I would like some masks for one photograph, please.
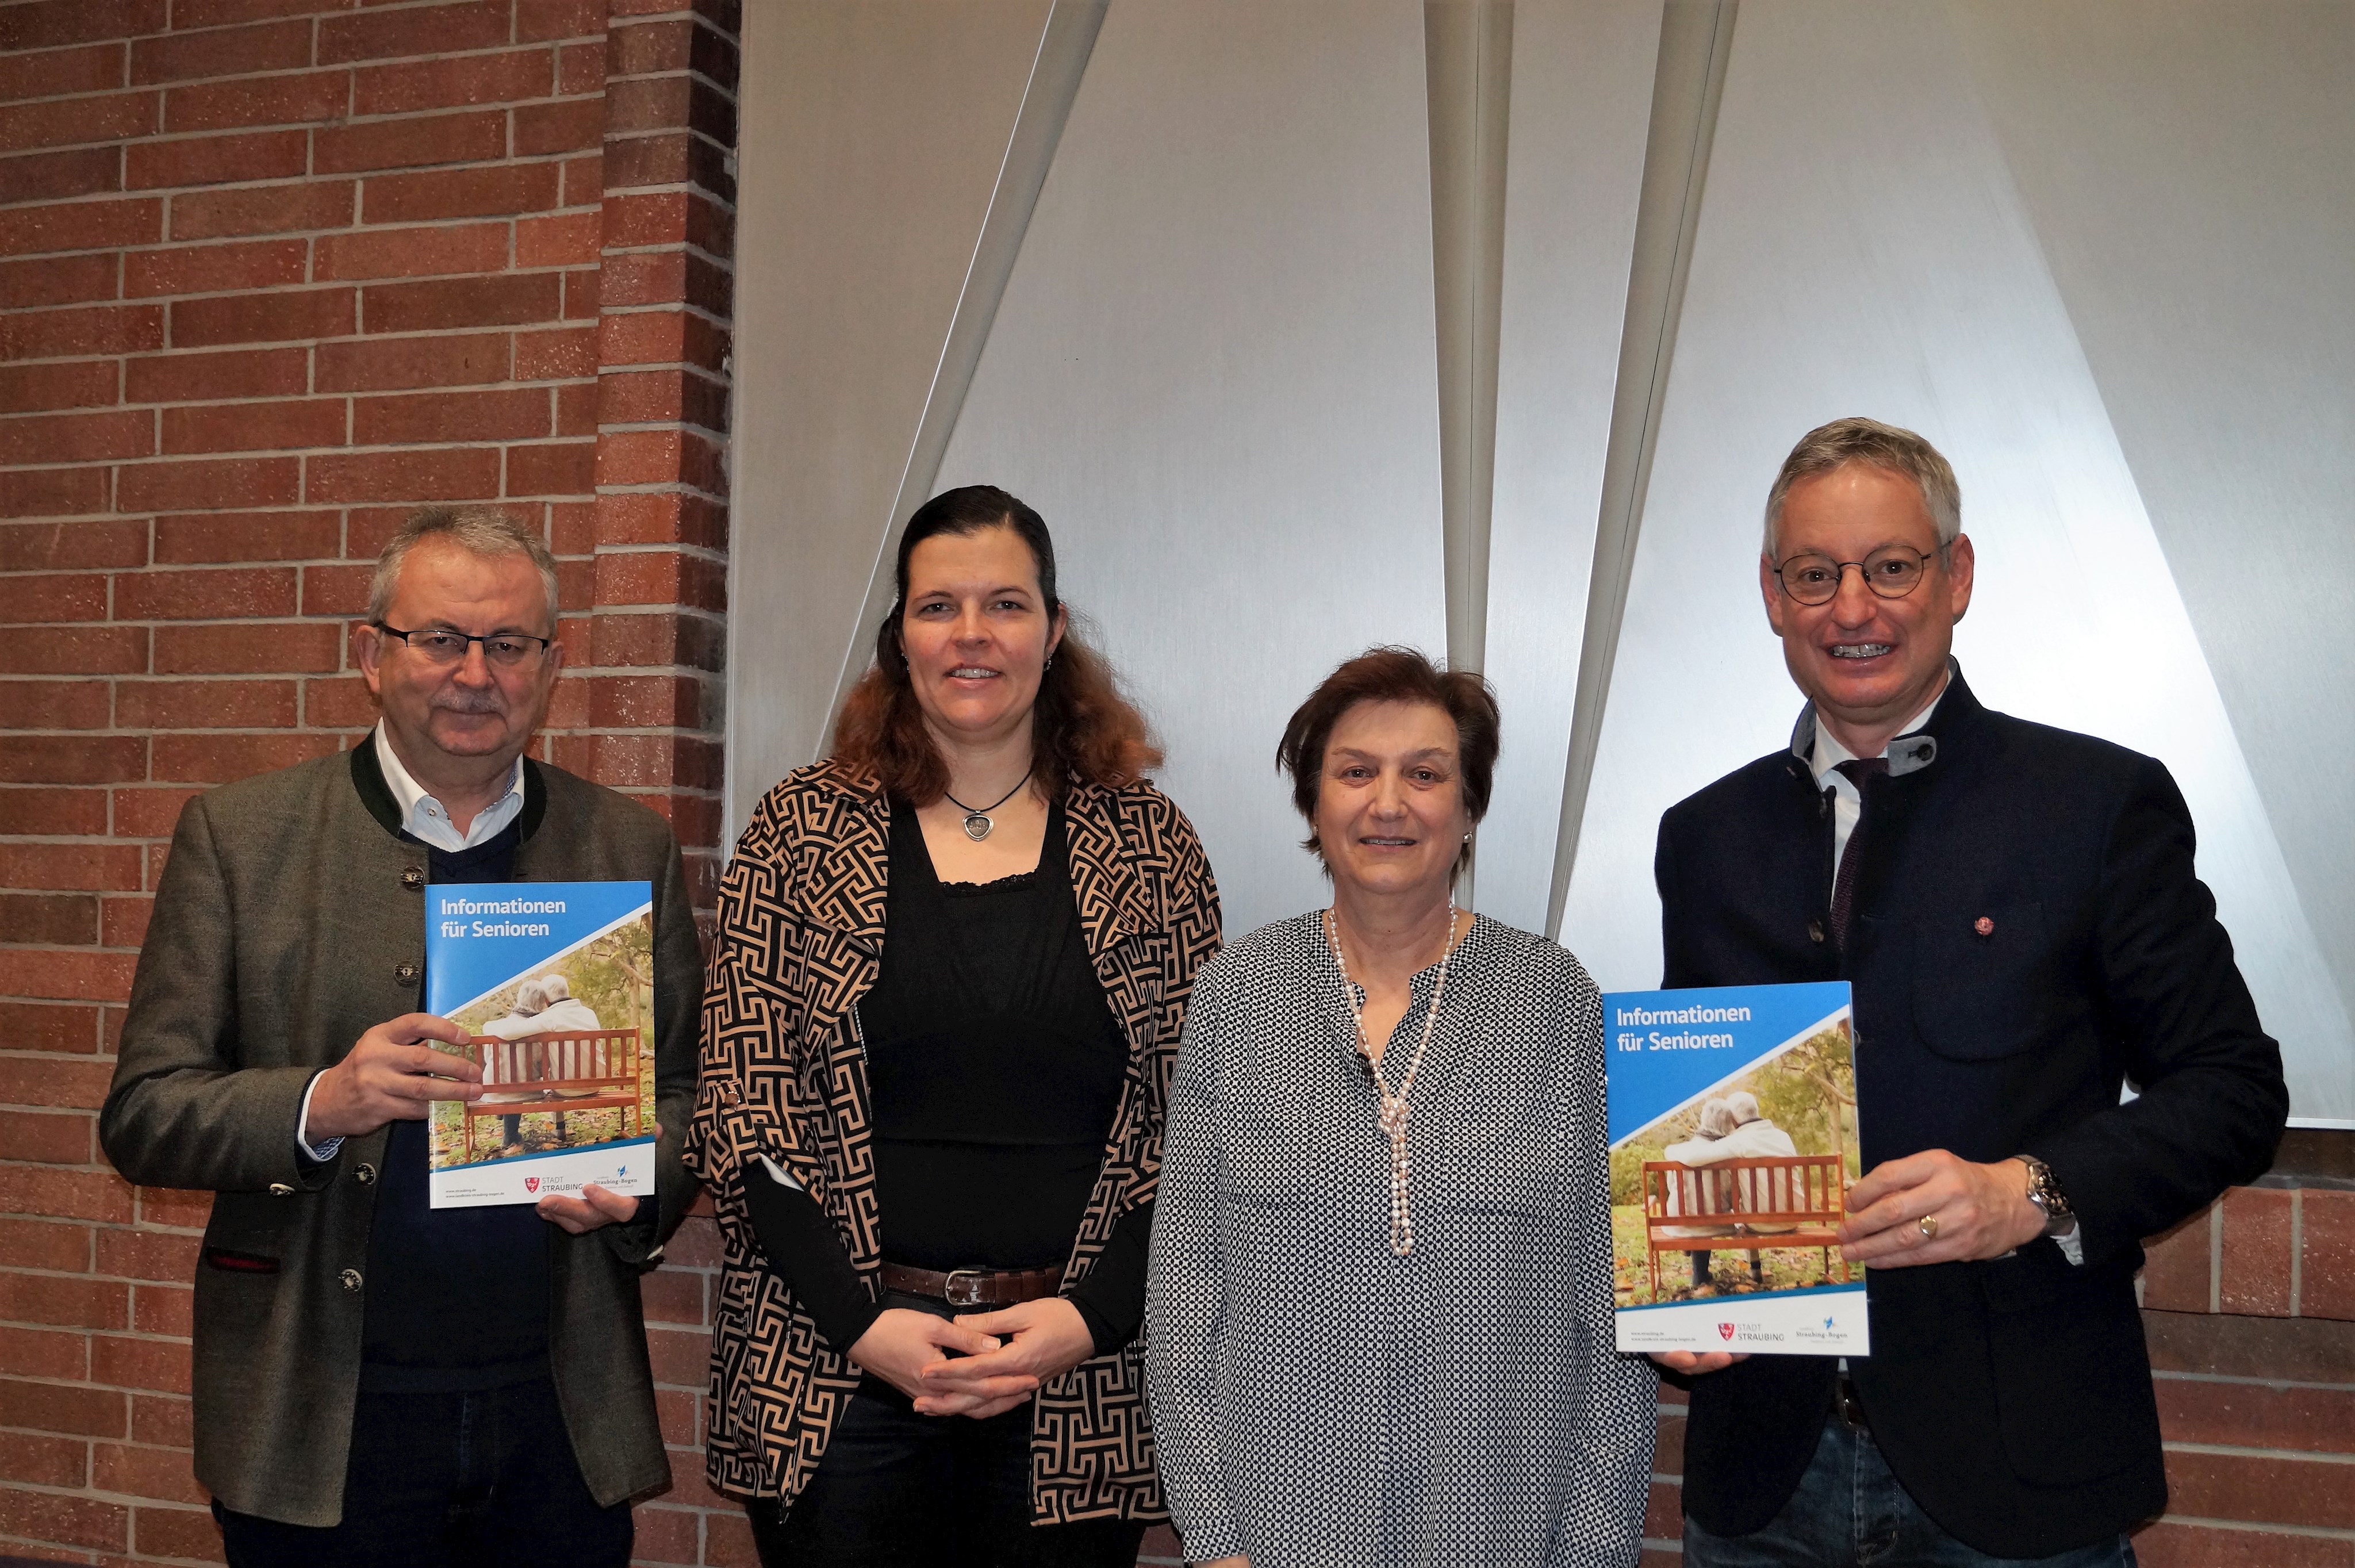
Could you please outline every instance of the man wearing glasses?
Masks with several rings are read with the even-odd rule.
[[[129,1181],[216,1194],[196,1277],[193,1338],[195,1476],[213,1495],[230,1564],[403,1564],[455,1560],[621,1567],[631,1555],[630,1499],[667,1482],[636,1286],[693,1194],[677,1156],[695,1076],[700,960],[678,848],[664,819],[637,803],[524,755],[562,668],[554,562],[537,533],[490,509],[429,508],[411,517],[383,549],[353,652],[382,716],[350,752],[236,783],[190,801],[180,820],[138,967],[100,1132],[109,1157]],[[655,886],[657,1197],[634,1200],[593,1186],[528,1207],[430,1208],[425,1115],[432,1101],[480,1097],[480,1069],[430,1044],[466,1038],[453,1023],[419,1012],[428,882],[645,880]]]
[[[1949,651],[1973,592],[1974,560],[1951,467],[1913,432],[1853,418],[1812,431],[1788,456],[1768,496],[1759,583],[1791,676],[1807,698],[1788,749],[1747,764],[1665,814],[1656,859],[1669,987],[1844,979],[1854,986],[1864,1178],[1849,1193],[1843,1251],[1870,1268],[1871,1355],[1858,1358],[1657,1356],[1692,1395],[1684,1454],[1685,1558],[1698,1568],[1758,1564],[2131,1564],[2126,1532],[2166,1505],[2158,1424],[2134,1286],[2140,1243],[2266,1168],[2287,1115],[2281,1070],[2193,864],[2193,824],[2165,767],[2122,748],[1984,709]]]

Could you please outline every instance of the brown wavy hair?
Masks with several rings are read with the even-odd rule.
[[[1039,513],[996,485],[972,485],[943,492],[911,515],[900,543],[896,569],[897,598],[877,634],[875,663],[851,691],[835,725],[833,758],[840,763],[879,779],[889,793],[922,807],[943,797],[949,773],[925,726],[911,684],[902,635],[912,551],[924,539],[942,535],[967,536],[993,528],[1010,528],[1031,552],[1042,601],[1064,615],[1064,634],[1044,671],[1033,708],[1033,757],[1037,778],[1050,799],[1079,782],[1114,789],[1141,779],[1164,761],[1142,713],[1124,697],[1108,663],[1078,637],[1071,614],[1058,597],[1052,539]]]

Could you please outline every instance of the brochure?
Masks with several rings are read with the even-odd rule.
[[[643,1196],[654,1192],[655,1081],[651,883],[645,881],[432,884],[426,889],[426,1011],[452,1019],[469,1033],[467,1043],[438,1047],[481,1065],[485,1093],[474,1102],[434,1101],[430,1115],[429,1200],[435,1209],[530,1202],[553,1193],[573,1195],[591,1181],[618,1195]]]
[[[1860,1169],[1850,987],[1843,982],[1604,994],[1617,1347],[1621,1351],[1691,1350],[1862,1356],[1870,1349],[1863,1270],[1843,1262],[1835,1232]]]

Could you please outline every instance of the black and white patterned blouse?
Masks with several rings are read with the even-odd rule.
[[[1466,1564],[1627,1568],[1636,1558],[1652,1459],[1657,1379],[1646,1364],[1614,1353],[1601,1001],[1583,966],[1553,943],[1479,917],[1455,953],[1409,1121],[1413,1251],[1391,1252],[1390,1145],[1353,1043],[1350,1010],[1317,914],[1273,923],[1230,945],[1199,973],[1171,1093],[1148,1285],[1147,1357],[1151,1411],[1167,1500],[1188,1562],[1247,1554],[1253,1568]],[[1383,1072],[1394,1093],[1423,1030],[1436,965],[1413,976],[1411,1003],[1384,1053]]]

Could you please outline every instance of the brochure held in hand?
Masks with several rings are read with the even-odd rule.
[[[1844,982],[1604,994],[1617,1342],[1620,1351],[1682,1350],[1862,1356],[1870,1349],[1863,1271],[1842,1260],[1836,1232],[1860,1167],[1850,987]]]
[[[434,1209],[531,1202],[550,1194],[575,1195],[590,1182],[623,1197],[655,1192],[654,1011],[651,883],[645,881],[432,884],[426,891],[426,1010],[458,1023],[470,1037],[464,1045],[436,1044],[481,1066],[485,1093],[476,1101],[434,1101],[430,1113],[429,1188]]]

